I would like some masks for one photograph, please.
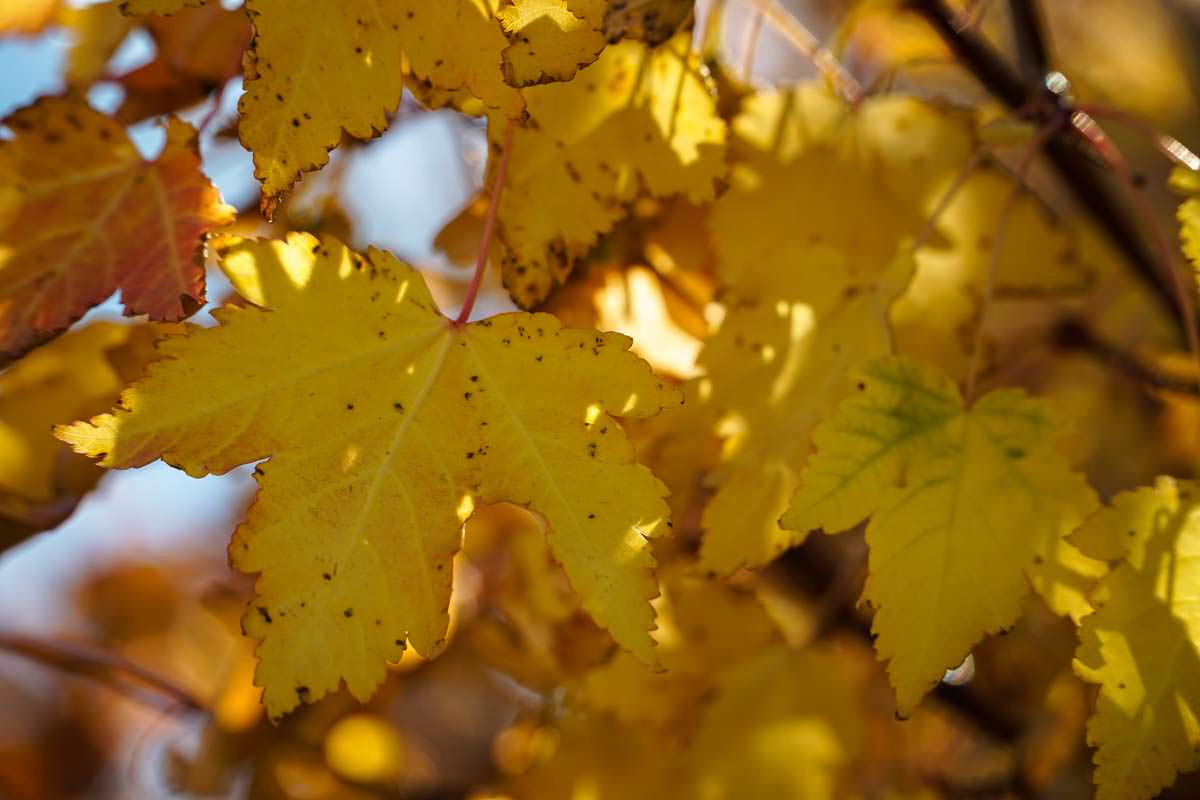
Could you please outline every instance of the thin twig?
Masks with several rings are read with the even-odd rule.
[[[748,22],[743,43],[743,56],[742,75],[744,81],[752,81],[755,57],[764,17],[763,11],[756,9]]]
[[[1025,190],[1028,172],[1035,158],[1044,148],[1049,140],[1068,122],[1062,117],[1053,119],[1038,130],[1021,155],[1015,167],[1015,184],[1006,198],[999,219],[986,275],[983,295],[973,337],[965,385],[965,395],[968,403],[974,401],[976,384],[982,352],[984,329],[994,296],[996,278],[1009,224],[1017,201]]]
[[[96,680],[130,697],[146,702],[145,698],[137,689],[148,688],[169,700],[174,707],[195,711],[204,711],[204,705],[189,692],[168,679],[119,655],[84,644],[41,639],[19,634],[0,634],[0,651],[24,657],[67,672]],[[122,675],[132,677],[145,686],[135,685],[124,679]]]
[[[775,0],[747,0],[776,31],[810,61],[830,82],[838,93],[851,105],[857,105],[864,96],[863,88],[827,48],[823,47],[810,31]]]
[[[982,165],[991,156],[986,148],[978,148],[972,155],[967,164],[963,166],[942,195],[928,217],[913,243],[912,250],[916,252],[926,245],[931,238],[939,221],[968,180]]]
[[[1200,171],[1200,157],[1177,139],[1156,129],[1144,120],[1135,115],[1121,110],[1098,105],[1083,104],[1076,106],[1076,110],[1095,118],[1112,121],[1126,126],[1145,137],[1159,152],[1174,165],[1182,166],[1193,171]]]
[[[1172,285],[1178,305],[1183,312],[1189,350],[1196,361],[1200,365],[1200,335],[1197,331],[1195,306],[1192,292],[1185,279],[1174,255],[1174,250],[1155,212],[1138,186],[1137,181],[1123,156],[1096,121],[1088,114],[1077,110],[1071,116],[1071,123],[1080,134],[1085,137],[1123,183],[1136,211],[1150,232]]]
[[[474,272],[468,287],[460,313],[454,321],[458,325],[466,324],[475,304],[489,258],[489,252],[494,233],[500,200],[505,184],[517,125],[513,119],[509,119],[506,125],[504,139],[490,196]]]
[[[1153,389],[1174,393],[1200,397],[1200,377],[1171,374],[1148,363],[1142,358],[1100,338],[1085,325],[1077,320],[1067,320],[1056,328],[1054,340],[1061,349],[1084,353],[1107,365],[1115,368],[1137,381]]]

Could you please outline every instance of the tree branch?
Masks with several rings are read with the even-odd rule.
[[[1058,326],[1054,338],[1058,348],[1084,353],[1107,365],[1112,367],[1152,389],[1200,397],[1200,381],[1197,377],[1172,374],[1149,364],[1142,358],[1102,339],[1086,326],[1077,320],[1067,320]]]
[[[1030,83],[1043,81],[1049,69],[1050,60],[1048,47],[1043,34],[1043,27],[1040,11],[1033,0],[1008,0],[1009,12],[1017,51],[1018,67],[1024,79]]]
[[[1046,148],[1046,156],[1076,200],[1088,211],[1123,255],[1137,278],[1150,289],[1163,308],[1171,315],[1181,333],[1187,332],[1187,312],[1155,258],[1147,248],[1137,227],[1068,130],[1052,137]],[[987,41],[972,31],[958,29],[953,12],[943,0],[907,0],[907,6],[929,23],[984,88],[1011,109],[1026,111],[1042,102],[1048,110],[1059,113],[1070,113],[1070,109],[1062,105],[1063,100],[1047,89],[1041,79],[1022,80]],[[1035,33],[1027,29],[1017,37],[1027,39],[1025,46],[1045,52],[1039,28]],[[1035,15],[1023,19],[1034,22]],[[1022,4],[1015,1],[1009,7]]]

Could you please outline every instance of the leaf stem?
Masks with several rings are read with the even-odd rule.
[[[489,252],[494,233],[500,200],[506,180],[516,127],[515,120],[510,118],[506,125],[503,143],[493,183],[473,276],[468,286],[462,307],[453,323],[461,326],[467,322],[474,307],[489,258]]]

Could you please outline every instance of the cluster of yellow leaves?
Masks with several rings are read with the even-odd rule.
[[[369,139],[388,127],[387,114],[398,107],[406,73],[424,92],[478,100],[501,132],[510,120],[522,119],[525,130],[555,129],[545,113],[546,103],[568,105],[552,112],[568,126],[558,132],[560,141],[583,137],[596,121],[571,119],[570,96],[586,97],[582,84],[544,100],[536,90],[520,91],[524,87],[574,78],[578,69],[594,62],[609,41],[646,33],[645,19],[659,20],[649,38],[657,42],[663,29],[674,31],[690,13],[691,3],[670,2],[673,11],[660,17],[650,4],[631,19],[624,3],[595,0],[458,0],[441,3],[398,0],[381,7],[372,2],[248,0],[245,7],[254,25],[254,39],[245,59],[246,92],[239,104],[241,142],[254,153],[257,177],[263,182],[263,209],[270,217],[281,197],[305,172],[321,168],[344,134]],[[651,106],[649,117],[665,131],[676,97],[665,82],[685,67],[650,69],[653,85],[640,87],[640,70],[627,53],[593,76],[592,87],[602,83],[610,102]],[[205,0],[129,0],[121,5],[127,14],[171,14],[203,4]],[[667,138],[684,163],[694,159],[695,140],[706,132],[691,131]],[[694,91],[681,106],[686,110],[709,93]],[[643,58],[651,58],[643,45],[632,45]],[[681,51],[674,58],[697,69]],[[687,189],[658,185],[660,193]],[[524,117],[529,106],[533,120]]]
[[[275,242],[224,237],[219,262],[243,302],[216,310],[217,328],[190,327],[165,341],[158,361],[110,413],[58,428],[59,438],[109,468],[135,467],[160,458],[198,477],[257,462],[258,497],[229,547],[234,566],[259,578],[241,625],[258,643],[258,680],[271,719],[346,686],[363,700],[384,680],[385,663],[440,653],[452,627],[453,559],[478,508],[506,502],[529,509],[510,538],[464,548],[479,563],[503,549],[517,564],[505,622],[529,642],[537,681],[565,687],[570,709],[553,753],[511,783],[529,796],[673,794],[703,797],[830,796],[861,740],[853,694],[823,650],[792,651],[753,595],[712,578],[762,566],[818,529],[835,534],[865,523],[873,629],[903,716],[985,637],[1015,624],[1031,586],[1054,612],[1079,625],[1078,675],[1102,687],[1090,729],[1102,796],[1148,797],[1197,763],[1197,543],[1190,485],[1163,479],[1095,514],[1097,497],[1061,449],[1066,427],[1047,402],[1007,388],[964,399],[957,384],[984,352],[974,353],[973,332],[1027,324],[988,307],[990,301],[1081,293],[1095,277],[1074,234],[997,168],[962,174],[980,142],[973,116],[909,97],[885,96],[850,105],[814,83],[722,99],[685,32],[693,4],[682,0],[392,0],[246,0],[243,16],[209,0],[130,0],[61,12],[57,3],[0,4],[0,31],[35,32],[56,18],[76,36],[67,76],[78,89],[96,81],[133,24],[144,24],[159,45],[155,60],[121,79],[128,96],[114,120],[72,99],[45,99],[5,120],[14,137],[0,144],[0,351],[21,356],[119,289],[128,313],[178,321],[203,304],[205,235],[233,218],[201,171],[193,129],[172,119],[162,155],[143,160],[120,125],[194,103],[244,68],[239,138],[252,152],[267,215],[303,174],[321,167],[344,136],[368,139],[384,131],[406,85],[425,101],[487,116],[494,177],[507,150],[491,255],[513,300],[524,309],[544,303],[641,203],[659,204],[715,262],[692,300],[716,321],[701,348],[697,321],[681,327],[669,312],[665,279],[683,271],[662,248],[592,266],[586,326],[629,330],[630,336],[565,327],[569,302],[547,314],[509,313],[464,326],[442,316],[420,274],[383,252],[355,253],[334,238],[294,234]],[[143,360],[151,329],[93,325],[40,349],[0,377],[0,510],[21,522],[73,504],[97,474],[28,431],[100,412]],[[348,721],[328,745],[341,774],[383,780],[346,753],[366,738],[399,748],[367,718]],[[479,244],[486,194],[444,231],[443,244],[468,257]],[[1191,198],[1180,209],[1185,253],[1200,261],[1200,206]],[[675,520],[703,530],[695,564],[687,540],[652,548]],[[635,426],[636,446],[615,419],[646,420],[686,398],[687,408]],[[651,758],[651,731],[670,743],[677,760]],[[681,392],[650,370],[694,380]],[[500,628],[475,627],[478,644]]]
[[[520,123],[513,139],[509,179],[500,202],[493,258],[501,264],[503,283],[518,306],[534,307],[565,281],[575,263],[627,213],[629,204],[643,194],[664,197],[678,195],[698,204],[713,199],[724,170],[725,125],[716,112],[716,100],[686,37],[679,37],[654,51],[634,41],[608,47],[599,60],[568,83],[526,89],[527,118]],[[504,122],[493,116],[489,132],[495,149],[504,137]]]
[[[967,159],[973,142],[967,120],[909,98],[880,98],[853,109],[821,87],[810,85],[749,96],[734,123],[732,186],[712,207],[709,223],[717,255],[717,277],[726,288],[724,321],[706,343],[700,359],[711,382],[713,404],[726,418],[727,438],[722,467],[714,476],[717,492],[705,510],[702,561],[706,568],[723,573],[761,565],[799,539],[777,525],[809,450],[809,431],[850,389],[847,371],[861,361],[891,352],[890,309],[908,287],[915,267],[905,245],[920,234],[931,192]],[[860,215],[868,215],[874,222],[863,228]]]

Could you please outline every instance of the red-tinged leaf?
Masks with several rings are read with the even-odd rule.
[[[211,229],[232,222],[234,214],[201,171],[195,130],[177,119],[168,123],[166,147],[155,162],[144,161],[118,123],[77,101],[48,97],[6,119],[16,138],[0,144],[0,352],[13,358],[64,329],[119,288],[127,314],[147,314],[154,320],[179,320],[193,313],[204,301],[203,239]]]
[[[156,59],[120,77],[120,81],[126,97],[115,115],[121,122],[132,123],[160,114],[174,112],[203,101],[212,92],[240,72],[243,52],[250,39],[250,23],[244,12],[227,10],[216,4],[193,9],[185,9],[174,15],[146,18],[146,27],[156,44]]]

